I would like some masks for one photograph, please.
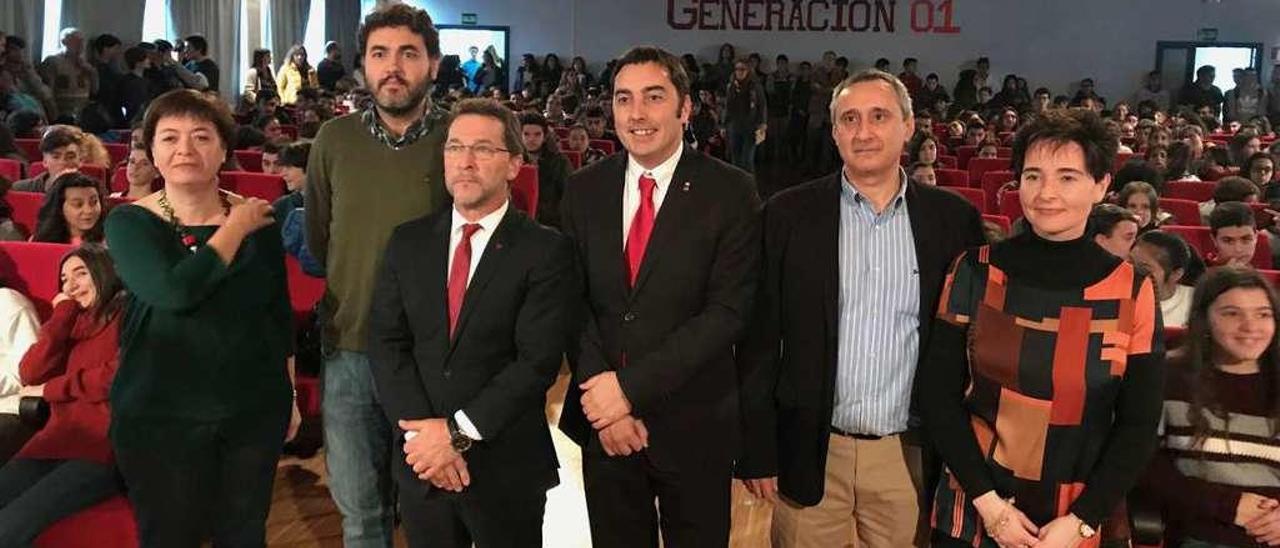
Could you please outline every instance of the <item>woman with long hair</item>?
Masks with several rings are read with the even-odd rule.
[[[126,292],[104,247],[89,244],[68,252],[59,265],[60,292],[53,300],[53,316],[41,327],[35,343],[28,348],[19,365],[22,396],[43,398],[50,410],[48,421],[0,471],[0,546],[29,546],[37,535],[49,525],[120,492],[108,432],[111,414],[107,399],[118,364],[119,332]]]
[[[1280,543],[1280,437],[1280,380],[1275,319],[1278,303],[1274,290],[1256,270],[1244,267],[1224,267],[1210,270],[1195,290],[1183,346],[1172,354],[1164,400],[1159,452],[1146,471],[1141,491],[1159,503],[1166,524],[1165,547],[1248,547]]]
[[[906,164],[922,163],[931,165],[938,168],[937,163],[939,154],[938,143],[937,139],[930,133],[918,130],[908,145],[908,160]]]
[[[313,89],[319,86],[316,73],[308,61],[306,48],[300,44],[294,44],[288,51],[284,60],[276,76],[276,80],[282,104],[294,104],[297,100],[298,92],[303,89]]]
[[[32,241],[78,245],[84,242],[98,243],[103,241],[104,208],[100,182],[79,172],[67,172],[55,179],[38,213],[36,229]]]
[[[253,51],[251,65],[246,72],[244,90],[242,95],[246,101],[256,105],[258,93],[264,90],[269,90],[277,93],[277,86],[271,67],[272,63],[271,50],[264,48],[260,48]]]

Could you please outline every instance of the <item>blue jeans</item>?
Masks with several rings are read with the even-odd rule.
[[[755,129],[741,130],[730,129],[726,132],[728,141],[730,163],[750,173],[754,173],[755,152],[757,146],[755,140]]]
[[[390,472],[391,428],[377,400],[370,362],[366,354],[339,350],[324,359],[322,407],[327,468],[331,493],[343,517],[344,546],[348,548],[391,547],[394,528],[394,491]]]
[[[120,483],[112,466],[85,460],[43,460],[19,458],[6,463],[0,470],[0,546],[10,547],[29,546],[37,535],[54,522],[87,508],[120,492]]]

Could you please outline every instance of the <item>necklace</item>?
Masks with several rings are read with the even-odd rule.
[[[172,227],[179,236],[182,244],[193,254],[198,250],[198,242],[195,236],[191,232],[189,228],[178,219],[167,197],[167,192],[163,188],[160,192],[157,202]],[[219,192],[219,196],[224,213],[229,215],[230,204],[225,194]]]

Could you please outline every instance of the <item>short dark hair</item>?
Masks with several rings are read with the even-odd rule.
[[[1243,202],[1250,196],[1259,196],[1259,189],[1252,181],[1244,177],[1238,176],[1227,176],[1219,180],[1215,185],[1212,196],[1215,203],[1220,204],[1232,202]]]
[[[1020,177],[1029,150],[1035,146],[1043,143],[1055,148],[1071,142],[1083,148],[1086,171],[1098,182],[1112,172],[1115,156],[1119,145],[1118,137],[1108,130],[1101,117],[1092,111],[1082,110],[1049,111],[1037,116],[1018,131],[1013,141],[1011,166],[1015,176]]]
[[[208,42],[201,34],[194,34],[184,38],[188,49],[193,49],[206,56],[208,52]]]
[[[904,59],[903,64],[905,66],[909,64],[915,63],[919,63],[917,59],[913,57],[908,57]]]
[[[124,61],[127,69],[131,71],[135,69],[137,65],[146,60],[148,55],[146,50],[138,46],[134,46],[125,50],[124,55]]]
[[[1210,214],[1209,219],[1210,232],[1214,236],[1222,228],[1241,226],[1255,227],[1255,220],[1252,210],[1247,204],[1239,202],[1218,203]]]
[[[122,44],[121,40],[114,35],[107,33],[96,36],[92,41],[90,47],[95,54],[99,54],[105,49]]]
[[[526,113],[518,120],[515,113],[495,100],[488,98],[470,98],[458,101],[452,108],[450,126],[462,115],[475,115],[491,118],[500,122],[504,126],[503,135],[504,146],[512,156],[523,157],[525,150],[523,144],[521,128],[526,116],[534,113]],[[540,119],[545,129],[546,120],[540,115],[535,115]],[[547,138],[548,144],[552,139]],[[446,128],[446,137],[449,132]]]
[[[143,140],[146,146],[148,158],[154,162],[152,151],[158,123],[164,118],[185,116],[212,123],[228,155],[235,149],[237,127],[231,112],[226,104],[194,90],[172,90],[157,97],[149,104],[143,119]]]
[[[106,196],[102,194],[102,184],[93,178],[76,171],[64,173],[53,180],[37,216],[37,226],[32,240],[37,242],[70,243],[71,235],[63,210],[66,192],[70,188],[93,188],[98,194],[99,202],[104,209],[93,227],[83,237],[84,241],[99,242],[103,241],[103,229],[105,214]]]
[[[26,40],[18,36],[10,34],[5,37],[5,44],[7,49],[26,49],[27,45]]]
[[[303,140],[295,142],[283,147],[279,152],[278,157],[278,163],[283,166],[296,167],[305,171],[307,168],[308,157],[311,149],[311,142],[307,140]]]
[[[167,40],[163,39],[158,39],[153,42],[158,52],[164,53],[172,51],[174,48],[173,44]]]
[[[1159,230],[1154,230],[1141,234],[1138,238],[1136,243],[1150,245],[1158,249],[1161,253],[1157,253],[1153,256],[1167,274],[1177,270],[1184,270],[1183,281],[1194,283],[1199,276],[1199,272],[1192,272],[1195,266],[1193,260],[1194,256],[1189,245],[1181,237],[1176,234]]]
[[[598,106],[593,106],[586,109],[584,113],[584,118],[605,118],[606,116],[605,112],[603,108]]]
[[[678,108],[683,108],[684,100],[690,96],[691,90],[691,82],[679,58],[666,50],[653,46],[637,46],[629,50],[618,59],[613,73],[615,82],[618,74],[628,65],[651,63],[657,64],[666,71],[671,82],[677,93],[678,103]]]
[[[405,27],[422,38],[428,55],[433,58],[441,57],[439,35],[431,17],[425,10],[413,7],[406,4],[396,3],[375,10],[365,17],[359,29],[358,34],[359,51],[361,56],[365,54],[368,37],[375,30],[391,27]]]
[[[1108,203],[1101,203],[1094,206],[1090,214],[1088,222],[1088,235],[1092,236],[1103,235],[1110,237],[1118,225],[1122,222],[1133,222],[1136,226],[1141,227],[1140,219],[1137,214],[1117,205]]]
[[[263,154],[274,154],[279,155],[286,145],[271,141],[267,141],[262,144],[260,149]]]
[[[983,57],[979,57],[976,62],[976,64],[990,64],[989,58],[984,56]]]
[[[880,58],[875,62],[875,66],[877,67],[881,65],[887,65],[892,64],[890,60],[886,58]]]
[[[61,125],[55,125],[47,128],[40,142],[40,151],[43,153],[48,153],[60,148],[72,145],[78,146],[82,143],[83,135],[80,129],[73,126]]]
[[[328,41],[324,46],[324,52],[327,54],[335,50],[339,50],[340,48],[339,44],[335,41]]]

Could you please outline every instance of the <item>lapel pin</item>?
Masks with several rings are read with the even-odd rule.
[[[685,181],[682,186],[682,191],[685,192],[689,192],[691,187],[691,183],[689,181]]]

